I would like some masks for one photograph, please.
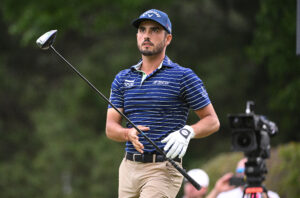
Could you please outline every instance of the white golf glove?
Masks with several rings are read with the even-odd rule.
[[[178,154],[180,159],[181,158],[185,155],[190,139],[194,137],[195,135],[194,131],[192,127],[188,125],[185,125],[183,128],[170,134],[160,142],[165,143],[167,143],[164,148],[165,151],[168,151],[166,156],[169,158],[170,156],[173,160]]]

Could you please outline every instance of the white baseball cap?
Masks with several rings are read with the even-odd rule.
[[[206,172],[201,169],[193,169],[189,171],[188,170],[188,175],[190,175],[199,185],[200,183],[200,186],[204,187],[208,187],[209,183],[209,178]]]

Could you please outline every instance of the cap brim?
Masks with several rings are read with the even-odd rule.
[[[141,22],[148,20],[149,20],[151,19],[141,18],[136,18],[138,19],[134,19],[131,23],[135,28],[138,28]],[[152,21],[154,21],[153,19]]]
[[[155,20],[147,18],[136,18],[138,19],[134,19],[131,23],[135,28],[139,28],[140,23],[144,21],[151,20],[149,21],[153,21],[159,24],[170,34],[169,30],[166,29],[162,24]]]

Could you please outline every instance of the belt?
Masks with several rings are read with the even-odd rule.
[[[125,157],[127,159],[131,161],[146,163],[150,163],[161,162],[167,161],[167,160],[163,155],[159,154],[140,154],[130,153],[126,152]],[[182,159],[177,157],[173,159],[174,161],[182,163]]]

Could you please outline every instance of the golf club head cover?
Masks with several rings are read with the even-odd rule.
[[[165,138],[160,142],[165,143],[167,143],[166,144],[163,150],[167,152],[167,157],[173,159],[177,156],[180,158],[181,158],[185,155],[190,139],[194,137],[195,135],[194,131],[192,127],[188,125],[185,125],[184,127],[177,131],[171,133]]]

